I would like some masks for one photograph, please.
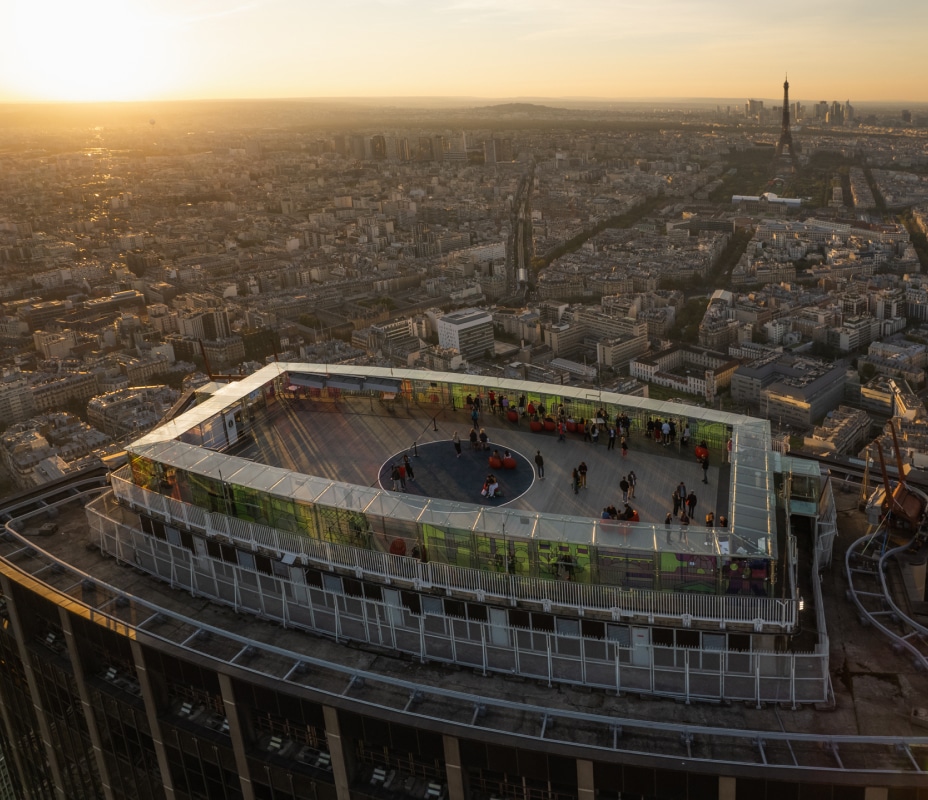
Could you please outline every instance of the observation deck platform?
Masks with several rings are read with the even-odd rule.
[[[702,484],[703,472],[693,453],[693,443],[683,449],[678,441],[667,446],[648,438],[644,430],[633,428],[627,439],[629,452],[623,457],[618,438],[614,449],[608,449],[608,435],[601,433],[598,444],[585,443],[582,433],[568,433],[562,442],[554,432],[531,432],[527,417],[514,424],[500,415],[481,414],[477,427],[486,429],[490,450],[474,450],[468,437],[472,425],[470,409],[439,409],[433,414],[420,406],[385,406],[365,398],[345,398],[336,402],[306,398],[282,398],[257,415],[244,438],[226,452],[262,463],[356,485],[390,489],[389,468],[408,454],[417,478],[408,482],[404,501],[414,505],[429,496],[461,504],[493,506],[535,513],[600,519],[604,508],[613,505],[621,512],[623,505],[619,481],[632,470],[638,478],[634,496],[629,502],[642,522],[660,526],[660,544],[665,544],[664,518],[673,509],[672,493],[680,482],[697,495],[696,511],[688,532],[692,550],[702,549],[706,513],[713,512],[716,520],[729,514],[729,470],[723,448],[711,449],[707,484]],[[487,460],[495,449],[521,456],[515,471],[491,469]],[[504,497],[490,502],[479,493],[488,472],[497,474]],[[574,492],[571,472],[583,461],[588,467],[586,487]],[[537,478],[533,459],[539,450],[544,458],[545,479]],[[462,440],[462,456],[458,459],[451,440],[456,432]],[[679,541],[679,526],[675,521],[671,533],[674,544]],[[687,406],[681,404],[679,419],[685,419]]]

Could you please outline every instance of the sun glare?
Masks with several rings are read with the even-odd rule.
[[[8,39],[14,46],[11,81],[25,99],[55,101],[121,101],[150,98],[169,87],[172,72],[158,55],[161,48],[157,46],[158,26],[142,5],[133,0],[18,0],[13,9],[13,35]]]

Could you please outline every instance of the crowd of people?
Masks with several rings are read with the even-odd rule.
[[[663,419],[648,417],[645,427],[645,436],[665,446],[669,446],[676,443],[678,432],[680,433],[680,446],[685,449],[689,444],[691,436],[688,423],[682,419],[678,420],[668,417]]]
[[[595,445],[602,439],[606,441],[608,450],[620,448],[623,456],[627,456],[633,421],[626,413],[618,412],[612,418],[605,408],[600,408],[589,418],[572,419],[562,403],[547,408],[544,402],[522,395],[510,397],[490,390],[485,397],[468,394],[465,401],[473,422],[470,437],[473,449],[487,449],[487,434],[478,424],[484,409],[494,415],[504,415],[514,410],[519,418],[554,420],[559,441],[565,441],[568,430],[582,432],[583,441]],[[679,542],[689,544],[688,531],[694,521],[698,499],[694,491],[687,491],[682,481],[674,490],[671,497],[672,509],[665,517],[666,543],[671,544],[674,530],[679,531]],[[642,432],[646,439],[667,447],[677,444],[682,449],[690,446],[692,436],[688,422],[684,419],[648,416]],[[618,508],[613,504],[603,508],[602,519],[640,521],[639,512],[629,503],[635,499],[636,473],[631,469],[621,476],[619,483],[622,499]],[[582,461],[570,471],[571,486],[575,494],[588,488],[588,465]],[[704,440],[695,447],[696,459],[703,473],[702,483],[707,484],[710,461],[709,448]],[[705,514],[706,530],[727,526],[727,518],[710,511]],[[544,459],[538,450],[535,459],[539,479],[544,477]],[[491,488],[496,482],[494,476],[489,475],[481,493],[492,498]]]
[[[621,520],[635,522],[640,522],[640,517],[639,512],[632,508],[626,501],[622,510],[618,511],[614,504],[603,508],[601,516],[602,520]]]

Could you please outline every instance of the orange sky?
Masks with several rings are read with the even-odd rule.
[[[778,97],[784,72],[788,71],[795,100],[928,101],[928,58],[923,39],[928,27],[928,3],[902,0],[875,3],[858,0],[780,0],[775,4],[725,0],[337,0],[227,0],[7,0],[5,46],[0,53],[0,102],[221,98],[425,96],[642,98],[647,97]]]

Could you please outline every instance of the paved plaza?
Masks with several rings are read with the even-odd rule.
[[[473,504],[486,503],[479,493],[489,468],[487,460],[494,449],[511,451],[519,463],[514,471],[497,471],[505,496],[502,501],[507,507],[550,514],[600,518],[604,506],[622,507],[621,478],[633,469],[639,482],[631,506],[639,512],[641,522],[661,523],[672,508],[672,492],[681,481],[698,496],[694,525],[701,525],[710,510],[717,517],[728,514],[729,471],[721,451],[711,451],[707,485],[702,483],[703,473],[691,447],[681,450],[678,442],[666,447],[634,429],[628,438],[629,450],[624,458],[619,447],[609,451],[604,435],[597,444],[585,443],[581,434],[569,433],[563,442],[552,432],[532,432],[524,418],[516,425],[498,416],[482,415],[478,426],[485,428],[491,443],[489,451],[473,451],[468,436],[472,425],[468,410],[440,410],[435,416],[416,406],[389,409],[367,399],[355,398],[333,402],[303,398],[281,400],[257,417],[250,433],[233,452],[259,462],[355,484],[390,489],[389,466],[409,454],[416,478],[406,484],[411,501],[427,496]],[[571,473],[582,461],[588,465],[587,487],[574,494]],[[532,460],[539,449],[545,461],[546,480],[538,480]],[[457,459],[451,440],[456,431],[462,440],[462,459]]]

